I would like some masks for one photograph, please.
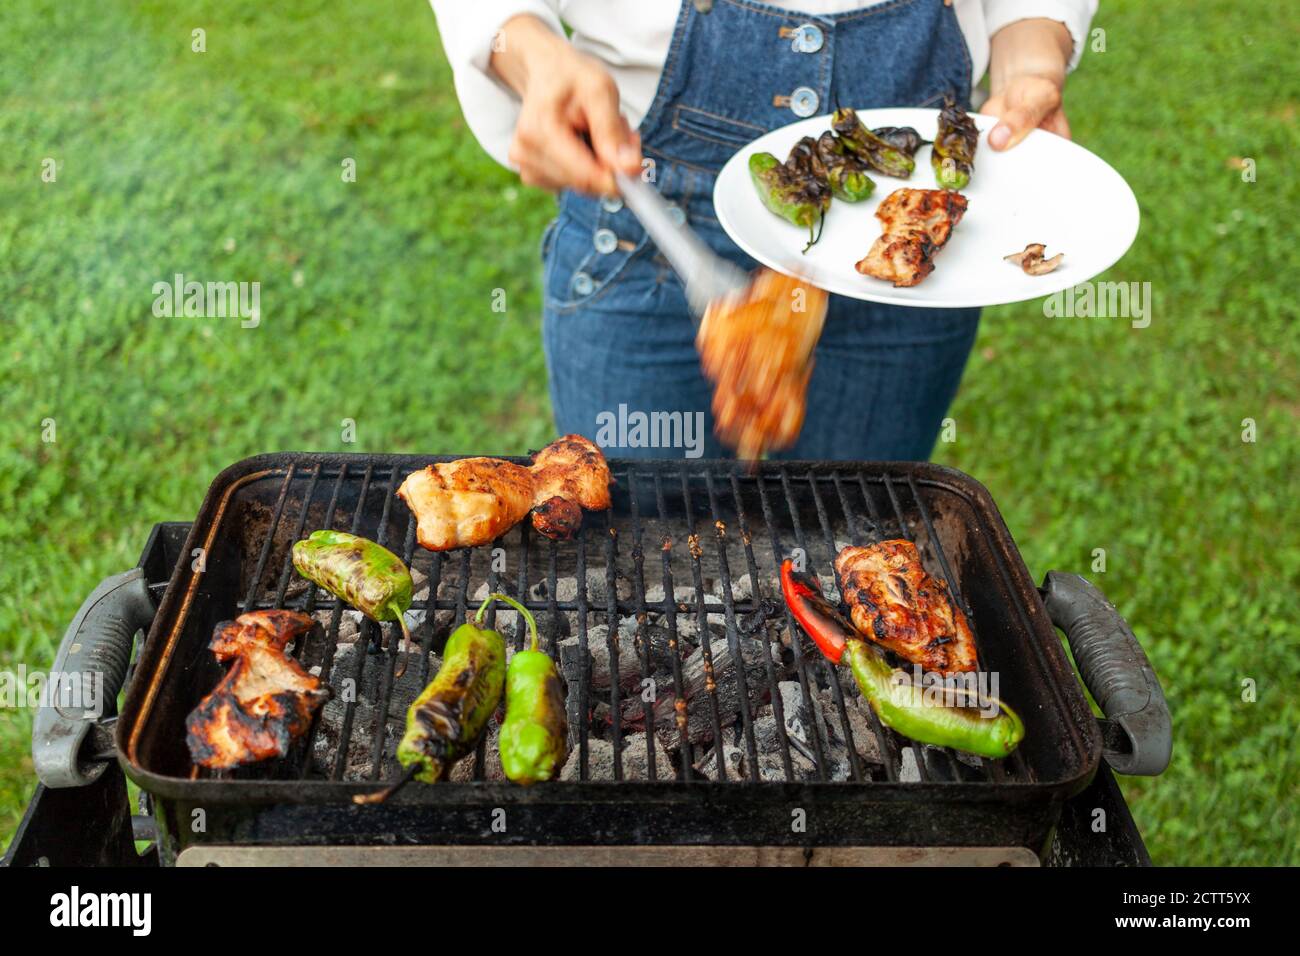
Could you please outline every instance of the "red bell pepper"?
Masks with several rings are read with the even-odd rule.
[[[824,598],[820,584],[816,576],[808,572],[795,571],[791,560],[787,558],[782,563],[780,572],[782,592],[787,605],[798,623],[832,664],[839,664],[849,640],[862,639],[850,622]]]

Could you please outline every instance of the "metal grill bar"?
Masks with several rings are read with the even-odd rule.
[[[351,731],[355,715],[357,694],[345,702],[345,709],[339,737],[340,741],[330,773],[330,779],[341,780],[351,741]],[[353,688],[359,688],[366,657],[364,650],[370,640],[372,623],[363,618],[359,631],[357,642],[358,651],[354,656],[356,660],[353,672],[350,676]],[[363,477],[359,498],[360,506],[355,509],[350,527],[350,533],[359,534],[366,499],[374,473],[373,462],[368,462]],[[342,605],[337,601],[337,605],[332,615],[330,628],[332,635],[328,654],[322,665],[322,674],[327,665],[331,663],[337,649],[338,627],[341,619]]]
[[[381,633],[385,625],[389,630],[389,653],[381,674],[378,688],[371,751],[370,777],[377,780],[381,776],[389,710],[392,696],[396,663],[400,654],[401,630],[395,621],[378,627]],[[382,546],[387,546],[388,521],[392,503],[395,499],[394,475],[390,471],[379,524],[374,540]],[[408,520],[408,532],[413,535],[413,515]]]
[[[589,780],[590,761],[589,742],[591,664],[588,647],[587,620],[587,594],[586,535],[585,530],[577,536],[576,578],[577,586],[579,685],[579,725],[578,730],[579,752],[579,780]]]
[[[700,647],[706,678],[705,689],[708,695],[713,740],[720,743],[723,739],[722,735],[712,652],[712,634],[708,627],[708,614],[705,608],[700,546],[693,513],[690,489],[690,476],[683,466],[679,472],[686,518],[688,551],[691,558],[691,569],[695,595],[697,626],[701,640]],[[724,782],[727,778],[725,764],[719,751],[717,765],[718,779]],[[736,673],[743,671],[743,662],[736,661]]]
[[[643,690],[641,695],[645,740],[648,757],[648,776],[652,779],[658,779],[654,763],[656,722],[654,711],[658,698],[657,688],[653,683],[650,659],[650,640],[647,633],[648,619],[645,596],[643,534],[636,480],[635,468],[629,468],[624,477],[628,489],[633,529],[633,584],[636,607],[637,637],[639,643],[642,686]],[[678,779],[685,779],[685,763],[677,771]],[[676,640],[670,642],[670,653],[677,657]],[[654,688],[648,700],[645,692],[646,687]]]
[[[751,591],[756,604],[759,599],[759,573],[753,549],[751,535],[738,479],[734,471],[729,477],[733,500],[738,518],[746,559],[746,565],[751,581]],[[779,726],[783,727],[780,696],[777,690],[778,681],[773,660],[773,646],[769,627],[762,626],[762,633],[764,664],[770,696],[773,700],[774,717]],[[783,733],[778,735],[783,772],[787,780],[794,780],[794,774],[788,737]]]
[[[669,633],[670,661],[674,691],[674,718],[677,729],[683,769],[694,764],[692,747],[689,737],[687,703],[683,695],[683,674],[679,649],[679,638],[676,615],[675,586],[671,566],[672,537],[665,535],[660,549],[662,578],[665,596],[664,609]],[[653,476],[655,491],[656,515],[662,521],[668,513],[662,479],[656,471]]]
[[[726,549],[727,529],[721,513],[712,474],[706,471],[705,477],[707,493],[714,522],[716,550],[725,611],[724,618],[728,645],[734,664],[738,687],[738,697],[742,704],[740,711],[742,730],[748,756],[751,779],[758,780],[758,754],[750,708],[750,692],[748,686],[747,670],[739,640],[736,614],[730,570]],[[769,696],[776,694],[777,690],[775,683],[769,683]]]
[[[321,667],[321,681],[328,684],[343,608],[336,600],[326,632],[325,645],[322,651],[324,655]],[[331,530],[341,490],[347,475],[348,468],[345,463],[339,470],[324,517],[324,529]],[[318,710],[313,716],[312,723],[305,737],[303,752],[308,755],[313,754],[316,736],[319,730],[321,714]],[[312,613],[319,588],[314,582],[309,582],[304,602],[304,613]],[[312,768],[312,759],[302,759],[298,777],[305,780]],[[295,656],[301,660],[306,651],[305,640],[302,647],[295,648]],[[310,507],[310,497],[304,500],[303,511],[305,515]]]
[[[623,779],[622,746],[622,715],[620,697],[618,629],[619,625],[617,586],[615,570],[617,533],[611,522],[610,512],[603,512],[605,529],[604,544],[606,600],[606,640],[611,678],[610,685],[610,716],[614,755],[614,777],[616,781]],[[653,778],[654,756],[652,747],[647,751],[647,765]],[[587,582],[585,576],[578,580],[578,586],[585,590]]]
[[[295,465],[287,470],[281,486],[275,507],[270,530],[262,545],[254,572],[251,577],[243,605],[246,610],[251,608],[268,561],[275,538],[275,533],[283,514],[289,490],[292,484],[296,470]]]
[[[783,465],[778,472],[786,506],[789,514],[796,543],[804,555],[811,555],[804,533],[787,468]],[[827,780],[825,751],[822,738],[822,729],[815,720],[813,739],[819,776],[823,780]],[[811,668],[822,680],[833,681],[835,677],[828,664],[819,654],[812,656]],[[806,713],[815,714],[807,672],[800,671],[800,680]],[[798,646],[802,643],[798,638],[799,629],[791,627],[792,646]],[[782,553],[774,553],[775,562],[779,566],[784,556]],[[774,530],[774,543],[776,538]]]
[[[831,685],[833,698],[840,720],[842,732],[849,743],[849,755],[851,772],[854,780],[860,781],[863,777],[858,753],[854,744],[842,687],[837,675],[832,668],[831,675]],[[810,470],[807,477],[820,525],[830,554],[835,555],[838,550],[823,501],[817,486],[816,478]],[[837,578],[837,590],[842,590]]]

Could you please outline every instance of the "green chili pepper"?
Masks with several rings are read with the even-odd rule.
[[[853,109],[841,107],[832,114],[832,128],[849,150],[870,167],[886,175],[903,179],[909,179],[916,165],[911,156],[877,136],[860,121]]]
[[[942,188],[955,191],[965,188],[969,183],[973,168],[973,159],[978,141],[978,130],[973,120],[949,98],[940,113],[938,123],[938,131],[932,148],[931,159],[937,182]]]
[[[995,717],[985,716],[974,707],[942,706],[924,700],[925,691],[889,666],[879,651],[867,645],[865,640],[854,638],[845,643],[851,670],[863,695],[883,723],[908,737],[938,746],[950,747],[990,758],[1005,757],[1015,749],[1024,736],[1024,726],[1020,717],[1004,703],[997,701],[999,712]]]
[[[430,784],[444,779],[456,761],[473,751],[500,699],[505,681],[505,642],[500,634],[481,625],[488,604],[504,596],[493,594],[485,600],[472,621],[467,621],[452,633],[444,647],[442,665],[433,680],[408,708],[405,732],[397,748],[398,762],[413,773],[414,778]]]
[[[292,561],[298,573],[377,622],[397,621],[406,642],[410,643],[410,636],[403,614],[411,605],[413,584],[409,570],[399,557],[373,541],[340,531],[318,530],[292,547]]]
[[[503,770],[508,779],[522,785],[554,779],[568,757],[565,706],[559,676],[552,658],[539,650],[536,622],[532,614],[520,603],[501,594],[500,599],[514,607],[527,621],[531,636],[531,648],[516,652],[511,658],[506,675],[506,715],[499,734],[499,751]]]
[[[875,183],[866,173],[867,165],[845,146],[832,131],[827,131],[816,141],[818,158],[826,171],[827,179],[834,197],[849,202],[859,202],[869,197],[875,189]]]
[[[809,242],[804,248],[805,252],[816,241],[813,228],[822,222],[831,200],[831,192],[828,185],[817,178],[811,164],[783,164],[771,153],[756,153],[750,157],[748,164],[751,177],[762,201],[769,210],[793,223],[809,229]]]

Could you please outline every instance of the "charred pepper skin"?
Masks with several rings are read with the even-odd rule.
[[[968,186],[973,170],[973,161],[978,142],[978,130],[973,120],[952,101],[948,100],[939,115],[938,128],[931,155],[931,161],[939,187],[952,191],[958,191]]]
[[[1002,758],[1014,751],[1025,735],[1021,717],[1000,700],[984,701],[996,705],[999,713],[988,718],[972,707],[945,706],[925,700],[925,690],[912,683],[904,672],[893,669],[879,649],[869,644],[843,615],[826,601],[814,575],[795,571],[789,558],[784,560],[780,569],[782,594],[794,618],[833,665],[846,661],[864,698],[884,725],[920,742],[949,747],[991,758]]]
[[[403,615],[412,602],[413,584],[409,570],[397,555],[373,541],[341,531],[319,530],[292,546],[292,560],[298,573],[377,622],[394,621],[398,623],[405,637],[409,638]]]
[[[859,638],[846,641],[845,655],[859,688],[881,722],[907,737],[933,745],[953,748],[989,758],[1004,758],[1014,751],[1024,737],[1024,726],[1020,717],[1004,702],[996,701],[999,711],[996,717],[986,717],[973,707],[945,706],[927,702],[924,698],[925,692],[888,664],[878,650]]]
[[[873,134],[895,148],[913,158],[919,147],[929,142],[922,138],[918,131],[911,127],[880,127],[872,130]]]
[[[909,179],[915,167],[915,161],[911,156],[877,136],[861,122],[853,109],[841,107],[832,114],[832,128],[849,150],[870,167],[883,174],[902,179]]]
[[[874,192],[875,183],[867,174],[867,165],[849,150],[832,131],[826,131],[816,142],[817,152],[821,165],[826,171],[827,179],[834,197],[849,202],[859,202],[867,198]]]
[[[747,161],[751,177],[763,203],[770,211],[794,224],[809,229],[809,241],[804,251],[814,243],[814,227],[821,222],[830,203],[831,193],[829,185],[817,178],[810,162],[804,163],[802,156],[797,163],[782,163],[770,153],[756,153]]]
[[[405,768],[417,767],[414,778],[431,784],[446,778],[455,762],[474,750],[501,698],[506,673],[505,642],[500,634],[479,624],[482,607],[476,620],[464,623],[450,636],[444,649],[442,665],[434,679],[413,702],[407,712],[406,730],[397,748],[398,761]]]

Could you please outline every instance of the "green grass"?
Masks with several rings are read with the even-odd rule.
[[[179,12],[171,4],[104,2],[90,18],[61,3],[6,4],[0,20],[0,572],[0,667],[47,667],[65,623],[99,577],[132,565],[154,521],[192,517],[212,475],[241,456],[280,449],[519,452],[550,434],[539,334],[537,242],[553,203],[491,163],[465,129],[427,4],[204,3]],[[1165,683],[1177,726],[1174,764],[1161,779],[1124,781],[1124,789],[1157,862],[1300,863],[1296,751],[1300,550],[1294,519],[1300,442],[1300,351],[1294,331],[1296,111],[1295,10],[1274,5],[1268,19],[1227,0],[1168,8],[1129,0],[1103,5],[1107,52],[1088,55],[1066,94],[1076,138],[1116,165],[1142,202],[1143,228],[1133,251],[1104,278],[1153,283],[1156,313],[1149,329],[1133,329],[1122,319],[1046,319],[1036,303],[989,310],[955,410],[960,439],[935,454],[988,484],[1036,577],[1051,567],[1089,573],[1131,621]],[[262,282],[262,326],[241,330],[237,319],[155,319],[150,286],[174,275]],[[0,714],[0,843],[7,840],[31,791],[27,711]],[[1254,157],[1259,182],[1243,184],[1231,158]],[[341,419],[356,419],[357,444],[342,444]],[[193,28],[207,29],[207,53],[190,52]],[[1090,573],[1093,548],[1107,550],[1106,573]],[[45,157],[57,160],[57,183],[40,181]],[[1257,421],[1258,442],[1241,442],[1242,420]],[[340,162],[356,158],[357,182],[343,183]],[[1257,703],[1241,701],[1245,678],[1257,683]],[[508,311],[492,311],[495,288],[506,289]],[[57,442],[41,441],[45,418],[55,419]]]

